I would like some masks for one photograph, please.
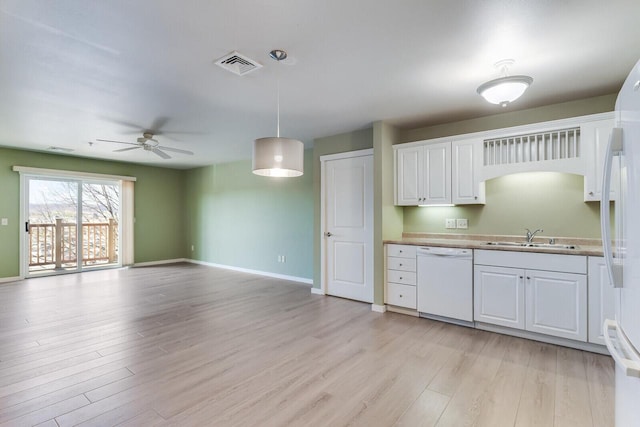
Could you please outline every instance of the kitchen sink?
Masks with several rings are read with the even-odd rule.
[[[530,247],[539,248],[562,249],[569,249],[574,250],[579,248],[575,245],[548,243],[538,243],[516,242],[510,242],[506,241],[504,242],[487,242],[486,245],[495,246],[518,247]]]

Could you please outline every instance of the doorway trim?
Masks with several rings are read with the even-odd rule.
[[[320,233],[321,249],[320,259],[321,273],[320,271],[321,285],[320,290],[312,293],[327,295],[327,279],[326,274],[327,270],[326,247],[326,241],[325,237],[326,227],[326,203],[325,199],[326,183],[326,161],[345,159],[368,156],[373,156],[374,152],[373,148],[366,149],[340,153],[324,155],[320,156],[321,169],[320,208],[320,213],[321,217],[320,222]],[[375,174],[375,171],[371,171]]]
[[[24,226],[27,221],[27,214],[28,194],[26,194],[27,184],[27,180],[31,178],[48,178],[66,180],[76,180],[80,182],[80,188],[83,181],[108,181],[117,182],[120,187],[121,200],[123,196],[122,193],[123,182],[128,181],[135,182],[137,177],[71,171],[20,166],[13,166],[12,170],[20,174],[20,187],[19,192],[20,200],[19,213],[20,217],[19,228],[19,278],[24,279],[28,277],[28,263],[26,249],[26,239],[24,235]],[[104,268],[117,268],[123,266],[122,250],[123,246],[122,225],[125,219],[120,218],[119,246],[121,252],[119,257],[120,259],[117,266],[110,266]],[[84,271],[79,265],[77,270],[66,272],[59,272],[55,274],[70,274]],[[78,218],[78,227],[81,227],[81,218]],[[97,267],[90,270],[101,269]]]

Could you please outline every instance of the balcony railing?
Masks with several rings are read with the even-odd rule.
[[[55,224],[29,224],[29,267],[55,266],[55,268],[61,268],[65,265],[75,265],[78,261],[76,252],[77,244],[77,223],[66,223],[61,219],[57,219]],[[118,258],[117,240],[118,225],[115,220],[111,219],[104,223],[81,223],[82,237],[82,259],[83,265],[106,263],[116,263]]]

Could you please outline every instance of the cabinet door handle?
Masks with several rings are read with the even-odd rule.
[[[528,275],[527,278],[527,280],[530,280],[531,279]]]
[[[399,297],[402,298],[403,296],[404,295],[400,294]]]
[[[520,279],[523,279],[523,276],[519,276]]]
[[[400,268],[403,264],[401,263],[399,264]]]

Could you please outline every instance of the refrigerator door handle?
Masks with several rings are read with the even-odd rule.
[[[626,375],[640,378],[640,360],[635,360],[631,359],[626,355],[634,354],[634,350],[625,335],[619,328],[618,324],[615,320],[606,319],[604,323],[604,336],[607,348],[617,365],[624,370]]]
[[[602,195],[600,204],[601,214],[601,230],[604,256],[611,285],[615,288],[622,288],[622,275],[618,266],[614,265],[613,260],[610,227],[610,209],[609,211],[610,199],[611,180],[613,157],[622,150],[622,128],[613,128],[610,135],[605,156],[604,162],[602,182]]]

